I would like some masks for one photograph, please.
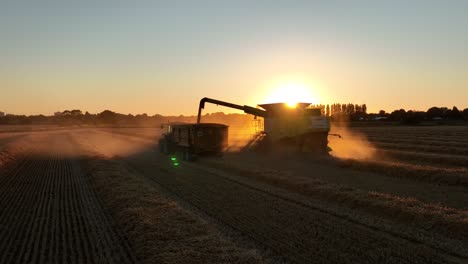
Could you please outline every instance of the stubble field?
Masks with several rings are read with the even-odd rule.
[[[158,153],[156,143],[161,129],[79,129],[67,131],[18,133],[0,133],[0,181],[1,195],[0,227],[1,238],[2,263],[160,263],[450,263],[468,263],[468,127],[371,127],[346,129],[336,126],[333,131],[343,135],[343,139],[330,138],[331,157],[321,158],[285,153],[261,155],[252,151],[226,153],[223,158],[203,158],[195,163],[180,162],[180,166],[174,166],[169,157]]]

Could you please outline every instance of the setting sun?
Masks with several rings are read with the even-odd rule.
[[[265,103],[286,103],[288,106],[293,108],[296,107],[297,103],[302,102],[313,103],[313,104],[317,103],[317,99],[314,95],[311,87],[303,83],[297,82],[284,82],[286,83],[281,83],[275,86],[270,95],[265,99]]]
[[[297,104],[297,102],[289,101],[291,102],[286,102],[286,105],[291,108],[296,108]]]

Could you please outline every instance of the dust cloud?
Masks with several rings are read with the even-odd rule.
[[[21,155],[28,155],[37,159],[74,159],[89,155],[99,154],[108,158],[132,156],[147,151],[155,151],[157,146],[157,138],[149,139],[135,137],[104,131],[97,129],[75,129],[73,130],[67,130],[40,132],[31,133],[10,143],[3,145],[0,152],[0,167],[4,166],[8,163],[15,157]]]
[[[255,138],[258,133],[263,130],[263,118],[259,117],[255,118],[251,115],[245,114],[224,114],[222,111],[217,113],[207,114],[202,117],[202,123],[217,123],[224,124],[228,126],[228,148],[225,150],[228,152],[237,152],[242,150],[250,144]]]
[[[255,137],[258,133],[258,131],[252,126],[231,126],[229,127],[228,142],[228,147],[227,151],[230,152],[238,152],[244,149],[245,148],[254,141]]]
[[[157,138],[151,140],[143,138],[133,137],[127,136],[129,135],[108,132],[95,130],[90,130],[79,133],[73,133],[72,137],[77,144],[85,151],[95,151],[109,158],[125,157],[135,155],[142,152],[151,151],[155,151],[157,147]]]
[[[365,135],[357,131],[353,131],[345,124],[340,124],[339,126],[335,125],[332,125],[330,134],[331,133],[339,134],[343,137],[341,138],[334,136],[329,136],[329,146],[332,150],[329,154],[337,158],[344,159],[367,160],[372,160],[377,158],[377,153],[376,149],[367,139]]]
[[[329,140],[329,145],[332,150],[330,153],[334,157],[342,159],[369,160],[375,160],[379,154],[378,154],[376,149],[367,139],[365,135],[357,131],[353,131],[345,124],[338,125],[332,125],[330,133],[342,135],[342,138],[330,135],[328,138]],[[255,138],[259,131],[254,126],[244,125],[229,126],[229,146],[227,150],[229,152],[238,152],[249,147],[250,144],[254,144]]]

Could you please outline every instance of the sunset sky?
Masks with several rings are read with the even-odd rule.
[[[122,113],[173,114],[195,115],[199,100],[205,96],[241,104],[255,105],[261,103],[277,101],[298,89],[301,99],[318,103],[366,103],[370,111],[386,110],[391,111],[398,108],[426,110],[432,106],[468,108],[468,1],[332,1],[112,1],[108,0],[94,1],[0,1],[0,111],[18,114],[49,114],[67,109],[80,109],[95,113],[108,109]],[[208,106],[207,111],[232,111],[221,107]]]

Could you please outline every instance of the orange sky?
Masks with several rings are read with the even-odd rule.
[[[393,0],[391,5],[374,1],[364,1],[357,3],[313,3],[309,1],[262,3],[242,1],[221,4],[213,1],[202,1],[196,5],[179,5],[135,1],[132,5],[107,6],[100,4],[42,4],[0,3],[0,32],[2,39],[0,46],[0,111],[18,114],[49,114],[67,109],[79,109],[96,113],[108,109],[122,113],[172,114],[195,115],[201,97],[209,97],[241,104],[254,105],[268,101],[294,98],[291,87],[300,87],[300,101],[310,100],[316,103],[346,103],[367,104],[369,111],[391,111],[399,108],[425,110],[432,106],[468,108],[468,37],[466,33],[468,2],[419,4]],[[208,106],[207,111],[232,111],[221,107]]]

